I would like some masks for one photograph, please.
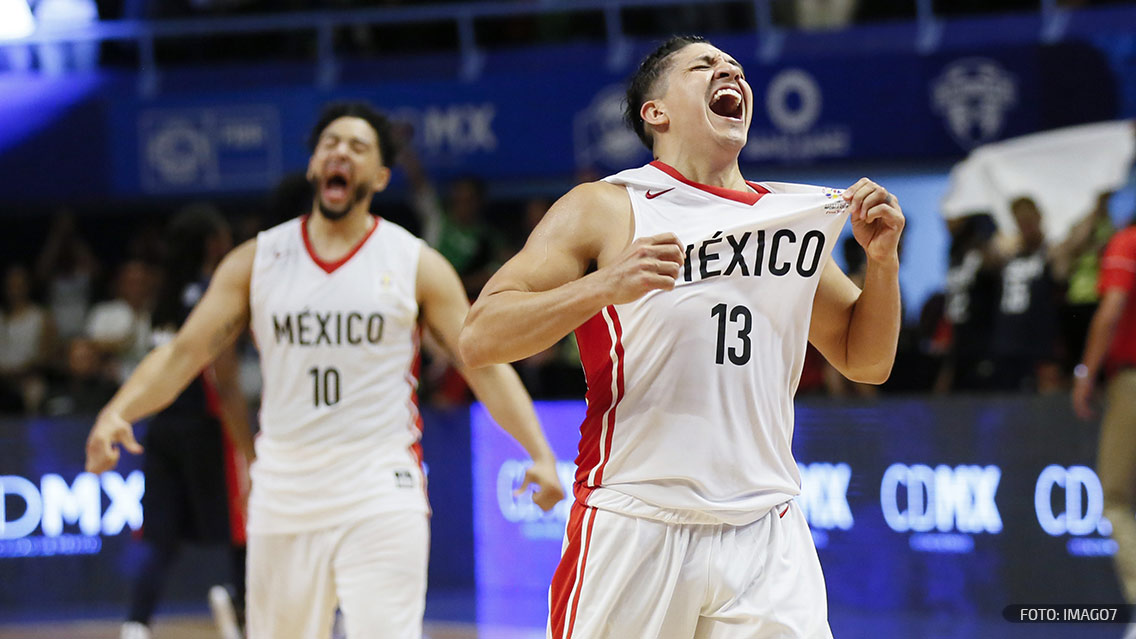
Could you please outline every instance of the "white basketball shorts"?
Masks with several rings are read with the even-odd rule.
[[[295,534],[254,534],[249,536],[247,566],[247,635],[249,639],[329,639],[337,603],[342,611],[348,639],[421,639],[426,586],[429,539],[428,515],[418,512],[390,512],[336,527]]]
[[[662,523],[585,506],[574,503],[565,537],[562,558],[550,588],[550,617],[547,632],[548,639],[817,639],[831,639],[824,582],[814,544],[802,511],[789,501],[748,525]]]

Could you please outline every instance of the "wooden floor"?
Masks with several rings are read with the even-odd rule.
[[[119,639],[119,621],[93,620],[43,624],[0,625],[0,639]],[[428,622],[425,627],[424,639],[544,639],[544,631],[500,628],[479,628],[469,624]],[[154,639],[218,639],[219,635],[210,617],[204,616],[170,616],[156,619],[153,628]]]

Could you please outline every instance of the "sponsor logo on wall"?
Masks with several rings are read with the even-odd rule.
[[[1104,515],[1104,493],[1098,477],[1092,469],[1084,466],[1068,466],[1050,465],[1043,469],[1039,475],[1035,487],[1034,503],[1038,523],[1047,534],[1054,537],[1069,537],[1065,547],[1070,556],[1110,556],[1116,552],[1116,543],[1108,537],[1113,529],[1111,523]]]
[[[950,134],[961,147],[968,149],[998,139],[1004,129],[1008,112],[1019,102],[1017,78],[994,60],[985,58],[966,58],[950,63],[931,84],[931,99],[933,110],[940,114]]]
[[[139,127],[141,184],[146,192],[154,193],[262,189],[272,187],[282,172],[280,118],[276,107],[267,105],[162,109],[146,109],[139,114]]]
[[[999,534],[1004,525],[995,499],[1002,473],[998,466],[961,465],[953,467],[942,464],[934,467],[923,464],[908,465],[897,463],[887,467],[881,482],[880,502],[885,522],[896,533],[910,533],[909,546],[918,552],[967,553],[974,549],[973,534]]]
[[[113,471],[97,475],[85,472],[78,474],[70,484],[59,474],[44,474],[38,484],[19,475],[0,476],[0,557],[23,557],[97,553],[101,548],[101,536],[118,535],[127,525],[132,530],[139,530],[143,523],[142,496],[145,490],[143,472],[135,470],[125,477]],[[110,502],[103,508],[104,494]]]
[[[822,123],[824,100],[823,90],[813,75],[803,69],[791,68],[781,71],[772,77],[765,88],[764,105],[767,116],[774,129],[751,128],[747,145],[742,152],[743,159],[750,161],[793,161],[843,157],[851,154],[852,131],[849,127]],[[755,111],[763,104],[755,91]]]
[[[576,167],[602,166],[612,168],[624,168],[647,160],[647,152],[635,133],[625,124],[624,117],[625,87],[621,85],[612,85],[601,89],[585,109],[575,114],[573,124]]]

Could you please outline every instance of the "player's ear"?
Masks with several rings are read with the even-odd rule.
[[[375,193],[384,191],[390,182],[391,174],[391,169],[387,167],[380,167],[375,179],[372,183]]]
[[[669,117],[666,111],[666,106],[658,99],[645,101],[641,107],[640,112],[640,116],[643,120],[645,124],[657,127],[664,126],[669,123]]]

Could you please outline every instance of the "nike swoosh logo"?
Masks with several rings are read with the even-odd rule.
[[[646,193],[646,199],[653,199],[669,192],[676,187],[671,188],[667,189],[657,192],[652,193],[649,189]]]

